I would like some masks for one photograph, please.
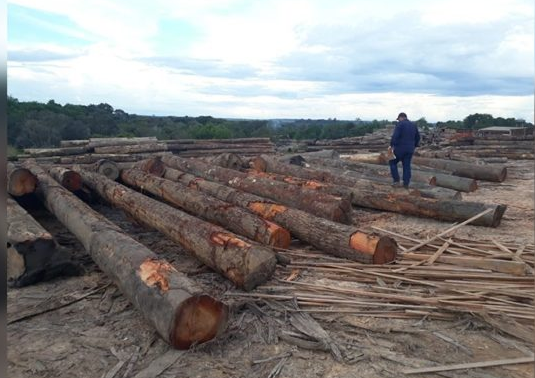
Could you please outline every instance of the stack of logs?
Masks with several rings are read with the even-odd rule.
[[[24,150],[24,154],[18,156],[18,160],[22,161],[32,157],[40,163],[49,164],[92,164],[104,158],[116,162],[133,162],[141,160],[157,155],[177,154],[184,157],[195,157],[210,156],[225,152],[236,153],[247,156],[274,152],[274,144],[267,138],[216,139],[204,140],[183,139],[179,140],[158,140],[154,137],[120,138],[93,138],[86,140],[61,140],[59,148],[34,149],[30,148]]]

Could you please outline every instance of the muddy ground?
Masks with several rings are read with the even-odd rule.
[[[104,378],[123,377],[346,377],[372,378],[405,376],[400,372],[409,367],[511,358],[531,354],[534,346],[507,335],[468,315],[459,316],[453,321],[384,319],[341,314],[316,314],[312,315],[342,349],[343,359],[337,362],[329,351],[307,350],[281,340],[277,335],[287,324],[285,314],[266,304],[241,301],[225,297],[225,291],[236,291],[229,282],[205,267],[160,233],[144,228],[126,217],[122,212],[101,203],[93,206],[139,241],[172,263],[175,267],[206,287],[207,291],[230,304],[232,311],[228,329],[219,339],[185,352],[171,350],[93,262],[73,236],[43,208],[32,208],[31,212],[57,239],[60,244],[69,250],[84,269],[83,275],[67,278],[61,278],[27,287],[8,290],[8,322],[21,319],[8,325],[8,377],[100,377]],[[497,229],[466,226],[456,232],[456,236],[472,239],[534,244],[534,169],[532,161],[517,161],[510,164],[508,180],[500,184],[483,182],[475,193],[464,194],[464,199],[509,205],[501,224]],[[447,223],[389,213],[355,209],[355,222],[362,227],[376,226],[422,239],[448,228]],[[414,375],[424,377],[473,377],[477,378],[534,377],[533,363],[506,366]],[[82,299],[61,308],[61,306],[83,295]],[[455,342],[445,342],[444,337]]]

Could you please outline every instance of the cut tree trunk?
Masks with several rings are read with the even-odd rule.
[[[275,223],[268,221],[242,208],[189,188],[181,184],[149,174],[137,169],[121,171],[121,180],[128,185],[146,191],[175,205],[192,214],[219,225],[236,233],[263,244],[283,248],[288,248],[290,241],[290,233]]]
[[[347,159],[351,161],[358,162],[374,164],[387,164],[389,159],[385,153],[371,153],[369,154],[354,154],[350,156],[344,157]]]
[[[88,206],[61,186],[47,174],[36,163],[28,162],[24,165],[37,176],[40,182],[38,194],[49,211],[78,238],[97,264],[119,287],[124,294],[154,327],[162,338],[176,348],[185,349],[193,345],[205,342],[215,337],[226,328],[228,309],[224,304],[205,294],[201,288],[184,274],[177,271],[174,267],[141,244],[123,233],[121,229]]]
[[[440,200],[409,195],[402,193],[371,191],[354,191],[353,203],[359,206],[409,215],[432,218],[444,221],[464,221],[472,217],[489,208],[494,210],[470,224],[480,226],[495,227],[499,226],[502,216],[506,209],[507,205],[492,205],[476,202],[472,202],[452,200]]]
[[[63,148],[37,149],[27,148],[29,149],[24,149],[25,154],[27,154],[31,157],[48,157],[63,156],[85,154],[88,150],[84,147],[65,147]]]
[[[394,240],[390,238],[369,233],[359,230],[352,226],[344,225],[324,219],[303,211],[272,202],[261,197],[214,182],[171,168],[167,168],[164,177],[170,180],[176,181],[222,200],[245,208],[250,210],[266,219],[274,221],[287,229],[298,238],[329,254],[360,262],[380,264],[394,261],[397,253],[397,246]]]
[[[179,244],[205,264],[234,282],[237,286],[246,290],[250,290],[268,280],[273,273],[276,265],[276,257],[272,250],[259,245],[252,244],[246,239],[238,236],[220,227],[195,217],[161,202],[157,201],[97,174],[79,169],[75,166],[76,170],[81,174],[84,184],[89,187],[110,203],[120,208],[136,219],[163,233]]]
[[[156,152],[167,151],[167,145],[164,143],[142,143],[144,144],[126,145],[118,145],[98,147],[94,148],[95,153],[100,154],[128,154],[137,153]]]
[[[164,140],[161,141],[170,144],[202,144],[209,143],[232,144],[266,144],[271,143],[269,138],[247,138],[225,139],[182,139]]]
[[[82,185],[82,181],[80,175],[76,172],[70,169],[63,167],[59,167],[55,166],[57,167],[52,167],[48,169],[48,173],[65,188],[72,192],[76,191],[81,189]]]
[[[507,173],[506,167],[476,165],[468,163],[456,161],[420,157],[415,156],[413,159],[414,163],[426,166],[450,171],[453,175],[481,180],[496,182],[502,182],[505,180]]]
[[[37,177],[28,170],[28,169],[20,167],[16,167],[13,163],[7,162],[7,192],[12,195],[17,197],[22,195],[29,194],[34,192],[38,183]]]
[[[69,156],[61,157],[59,162],[62,164],[91,164],[96,162],[102,159],[107,159],[116,162],[134,162],[156,156],[162,156],[167,154],[171,155],[173,153],[165,151],[165,152],[142,153],[136,154],[90,154],[73,156]]]
[[[60,141],[60,147],[64,148],[65,147],[78,147],[85,146],[89,143],[89,139],[84,139],[86,140],[64,140]]]
[[[110,160],[104,159],[100,159],[92,165],[92,166],[89,170],[100,174],[110,179],[116,181],[119,176],[120,172],[119,168],[116,163]]]
[[[245,173],[221,167],[211,167],[204,162],[192,159],[185,159],[174,156],[163,156],[162,161],[170,167],[186,171],[204,178],[217,181],[234,188],[249,192],[257,195],[271,199],[287,206],[294,207],[324,218],[338,222],[345,223],[351,223],[351,202],[349,198],[337,197],[311,190],[301,188],[297,186],[281,182],[249,176]]]
[[[152,144],[158,142],[156,137],[135,137],[131,138],[123,137],[116,137],[114,138],[90,138],[87,144],[87,148],[93,149],[98,147],[113,146],[135,145],[146,144]]]

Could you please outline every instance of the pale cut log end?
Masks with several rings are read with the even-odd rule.
[[[269,234],[269,239],[268,244],[275,247],[282,248],[288,248],[291,242],[291,236],[289,231],[278,225],[272,222],[266,220],[265,222],[267,223]]]
[[[208,341],[214,338],[223,332],[226,328],[228,320],[228,307],[221,302],[207,295],[189,297],[177,310],[170,336],[170,341],[173,347],[180,349],[187,349],[194,345],[200,344]]]
[[[397,244],[394,239],[387,236],[377,236],[358,231],[351,235],[350,242],[350,247],[362,253],[370,256],[370,262],[377,264],[383,264],[391,262],[395,260],[397,253]],[[360,261],[362,258],[356,258],[354,260]]]
[[[82,186],[82,179],[79,173],[74,171],[68,171],[63,174],[61,185],[67,189],[68,190],[72,192],[80,190]]]
[[[243,283],[239,285],[244,291],[249,291],[269,280],[272,277],[276,267],[277,261],[275,253],[265,248],[258,246],[253,246],[248,255],[248,260],[245,265],[247,268],[247,275],[242,279]],[[232,276],[232,272],[227,272],[228,276]]]
[[[9,186],[8,191],[11,195],[16,196],[20,196],[34,192],[36,188],[38,181],[37,177],[31,173],[28,169],[24,168],[16,168],[10,175],[8,182],[9,182]]]

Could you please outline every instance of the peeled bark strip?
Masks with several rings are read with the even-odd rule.
[[[121,171],[121,178],[124,183],[155,195],[189,212],[206,220],[220,225],[240,235],[245,236],[262,244],[283,248],[287,248],[291,241],[289,232],[275,223],[266,220],[242,208],[191,189],[181,184],[145,173],[140,170],[133,169]]]
[[[82,177],[84,184],[89,187],[110,203],[122,209],[133,217],[163,233],[182,246],[205,264],[220,273],[245,290],[250,290],[268,280],[273,273],[276,265],[276,258],[274,253],[269,249],[259,245],[253,245],[246,239],[238,236],[220,227],[202,220],[170,206],[146,196],[97,174],[80,169],[78,171]]]
[[[48,262],[54,254],[56,249],[56,244],[51,234],[47,231],[29,214],[12,199],[7,197],[7,245],[8,249],[7,264],[8,282],[13,283],[14,286],[24,286],[20,283],[30,280],[40,274],[43,274]]]
[[[396,260],[397,246],[393,239],[361,231],[352,226],[344,225],[318,217],[306,212],[269,201],[264,198],[214,182],[206,180],[172,168],[166,168],[164,178],[179,182],[189,187],[211,195],[221,200],[246,208],[267,219],[271,220],[287,229],[298,238],[329,254],[365,263],[374,263],[378,264],[390,262]]]
[[[167,151],[167,145],[164,143],[146,143],[144,144],[127,145],[115,146],[111,146],[95,147],[94,149],[95,153],[100,154],[113,154],[111,153],[124,154],[138,153],[149,152],[154,152]]]
[[[163,156],[162,161],[170,167],[177,168],[189,172],[207,179],[218,181],[234,188],[249,192],[264,197],[271,199],[287,206],[294,207],[324,218],[338,222],[345,223],[351,223],[351,204],[350,199],[346,198],[337,197],[307,189],[302,189],[297,186],[281,182],[255,177],[250,177],[245,173],[220,167],[211,167],[204,162],[192,159],[187,160],[176,156]]]
[[[477,165],[464,162],[429,158],[425,158],[416,156],[413,159],[414,163],[417,164],[449,171],[454,175],[464,177],[495,182],[503,182],[507,175],[507,171],[506,167],[500,166],[501,167],[493,166]]]
[[[38,182],[37,177],[28,170],[28,169],[20,167],[16,167],[13,163],[7,162],[7,192],[14,196],[20,196],[34,192],[36,188]]]
[[[40,183],[38,193],[48,210],[56,216],[81,242],[97,264],[118,286],[124,294],[155,328],[162,338],[176,348],[185,349],[195,344],[203,343],[215,337],[226,328],[228,309],[224,304],[205,294],[197,284],[144,246],[123,233],[121,229],[93,210],[60,185],[34,163],[28,162],[24,165],[37,176]]]
[[[70,169],[63,167],[51,167],[48,171],[49,174],[64,187],[70,191],[73,192],[81,189],[82,185],[82,181],[80,175],[76,172]]]
[[[489,208],[493,208],[493,211],[475,220],[471,225],[494,227],[499,226],[502,217],[507,207],[506,205],[492,205],[476,202],[449,200],[439,200],[408,195],[403,193],[384,192],[374,191],[354,191],[353,203],[359,206],[409,215],[432,218],[445,221],[464,221]]]

